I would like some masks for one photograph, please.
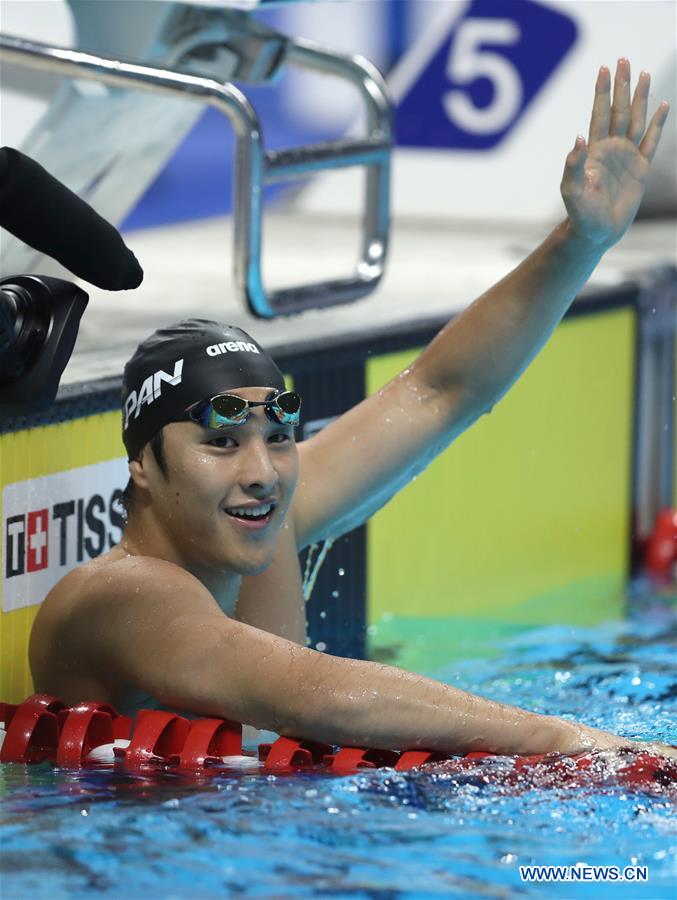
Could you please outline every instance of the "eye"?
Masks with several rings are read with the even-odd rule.
[[[291,436],[288,432],[284,431],[280,431],[272,434],[269,438],[269,442],[274,443],[283,443],[291,441]]]
[[[223,435],[212,439],[207,441],[208,445],[221,448],[230,448],[238,446],[235,441],[231,436],[227,435]],[[230,440],[230,444],[226,443]]]

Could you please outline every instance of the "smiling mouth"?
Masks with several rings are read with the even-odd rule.
[[[240,524],[250,528],[261,528],[266,526],[270,521],[275,510],[275,504],[266,503],[258,506],[248,507],[234,507],[226,508],[224,511],[230,518]]]

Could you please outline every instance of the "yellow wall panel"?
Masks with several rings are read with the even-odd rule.
[[[567,622],[585,624],[618,613],[622,603],[628,553],[635,315],[628,309],[564,321],[536,360],[488,416],[483,416],[421,475],[373,518],[368,527],[368,621],[376,627],[383,617],[436,617],[459,616],[528,623]],[[370,359],[367,367],[368,391],[372,393],[409,364],[418,353],[408,352]],[[380,641],[377,627],[371,630],[375,645]]]
[[[120,413],[116,411],[46,426],[0,435],[0,487],[22,481],[117,458],[125,454],[120,435]],[[0,699],[6,702],[19,702],[32,692],[27,653],[31,627],[40,606],[35,605],[0,613]],[[0,490],[0,506],[3,500]]]

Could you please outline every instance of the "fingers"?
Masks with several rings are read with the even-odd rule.
[[[652,118],[646,133],[639,146],[640,153],[650,161],[654,157],[669,110],[669,103],[666,101],[662,101]]]
[[[644,134],[646,126],[646,121],[648,98],[650,86],[650,74],[647,72],[641,72],[635,91],[633,99],[627,136],[634,144],[638,146]]]
[[[595,89],[595,95],[590,124],[588,144],[608,137],[610,116],[609,102],[610,88],[610,72],[606,66],[602,66],[599,71]]]
[[[630,120],[630,63],[625,57],[618,60],[614,82],[614,93],[610,119],[609,136],[626,136]]]
[[[663,101],[655,112],[645,134],[648,100],[651,81],[649,72],[641,72],[630,106],[630,94],[631,72],[629,60],[621,57],[618,61],[614,79],[613,102],[610,107],[611,82],[610,71],[605,65],[600,68],[597,79],[588,140],[588,146],[609,137],[626,137],[639,147],[640,151],[649,161],[653,160],[669,110],[668,101]]]

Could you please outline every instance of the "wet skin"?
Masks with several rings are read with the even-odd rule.
[[[69,573],[50,593],[39,610],[31,639],[31,659],[36,690],[50,690],[70,702],[90,696],[124,705],[134,686],[104,684],[85,669],[72,665],[79,652],[67,642],[53,639],[77,615],[82,589],[100,582],[102,586],[115,575],[115,563],[135,556],[140,560],[163,559],[191,573],[207,588],[224,614],[234,615],[244,575],[243,605],[257,593],[260,572],[274,577],[283,608],[277,611],[278,630],[285,632],[284,620],[296,619],[294,632],[287,637],[305,643],[305,613],[297,551],[287,519],[298,478],[299,457],[292,427],[270,421],[261,407],[254,407],[246,423],[210,431],[192,422],[171,423],[164,427],[164,456],[168,473],[164,475],[148,445],[129,466],[135,486],[134,507],[120,543],[109,552]],[[270,502],[274,507],[261,522],[253,523],[225,511]],[[248,400],[264,400],[270,393],[270,387],[248,387],[232,391]],[[303,613],[303,625],[288,611],[289,603]],[[259,588],[269,594],[271,585],[264,577]]]
[[[148,452],[130,466],[138,500],[122,542],[111,553],[70,573],[52,591],[37,614],[29,653],[36,689],[55,692],[71,703],[88,696],[112,701],[134,688],[123,677],[140,669],[156,691],[212,714],[226,701],[252,723],[250,686],[259,680],[264,658],[271,677],[263,682],[274,703],[258,688],[258,721],[272,721],[293,691],[304,700],[295,711],[296,718],[325,735],[326,696],[307,714],[317,695],[286,686],[285,677],[303,657],[303,675],[326,669],[325,656],[296,646],[304,641],[300,629],[282,643],[261,632],[277,633],[304,620],[297,552],[310,543],[345,534],[368,519],[480,417],[490,411],[540,351],[605,252],[621,238],[634,219],[670,107],[663,101],[646,125],[650,78],[642,72],[631,100],[629,61],[620,59],[612,86],[608,68],[598,70],[588,141],[579,136],[567,157],[560,188],[567,216],[523,262],[448,323],[412,365],[382,389],[344,414],[297,449],[275,436],[261,410],[254,410],[252,424],[232,433],[233,444],[202,433],[193,423],[177,423],[166,427],[167,481]],[[381,681],[384,695],[368,717],[370,736],[380,729],[382,746],[398,746],[403,734],[418,735],[424,697],[429,697],[425,721],[447,747],[451,713],[456,710],[453,741],[456,748],[466,710],[481,698],[448,699],[449,691],[404,672],[381,671],[369,667],[370,678]],[[506,752],[535,752],[515,710],[509,730],[501,711],[484,702],[481,728],[498,728],[495,746]],[[207,673],[200,665],[214,633],[227,643],[227,682],[248,666],[245,658],[232,662],[243,645],[254,649],[248,680],[229,693],[229,683],[215,683],[211,666],[221,666],[223,655],[212,652]],[[280,500],[269,525],[255,532],[228,518],[224,507],[271,497]],[[356,661],[331,662],[332,684],[363,685],[363,667]],[[619,746],[617,737],[594,735],[595,747]],[[575,745],[548,734],[549,747],[568,751]],[[138,583],[148,592],[148,603],[135,603]],[[111,644],[111,630],[118,631],[115,654],[103,659]],[[223,619],[234,611],[237,619],[255,628],[246,629]],[[264,399],[267,388],[250,389],[250,399]],[[82,611],[86,600],[97,618],[98,626]],[[181,665],[176,667],[174,646],[185,650]],[[350,709],[350,726],[366,707]],[[174,644],[167,653],[167,636],[174,628]],[[286,688],[279,698],[274,680]]]
[[[255,407],[244,424],[211,431],[191,422],[171,423],[164,428],[164,446],[168,478],[163,474],[149,449],[145,449],[139,462],[130,462],[130,471],[140,503],[131,515],[118,551],[127,554],[158,557],[177,564],[194,574],[221,603],[235,600],[241,575],[254,575],[266,569],[272,560],[278,534],[287,516],[298,478],[298,455],[292,427],[269,421],[262,407]],[[272,513],[253,528],[245,521],[225,511],[253,504],[273,503]],[[270,388],[236,388],[235,393],[249,400],[264,400],[270,393]]]

